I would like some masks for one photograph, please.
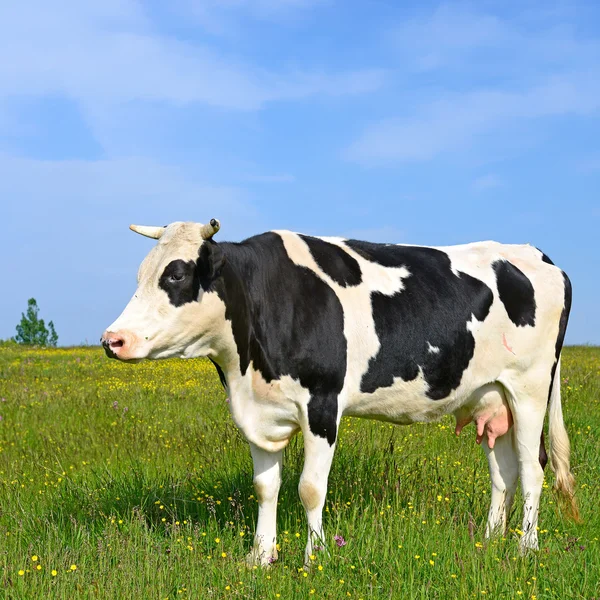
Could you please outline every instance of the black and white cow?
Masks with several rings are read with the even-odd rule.
[[[571,303],[571,286],[568,277],[540,251],[528,245],[505,245],[490,241],[450,247],[428,247],[372,243],[335,237],[321,238],[284,231],[267,232],[238,243],[216,243],[212,238],[220,223],[214,219],[207,225],[177,222],[165,227],[130,226],[134,231],[159,240],[140,266],[137,291],[119,318],[106,331],[101,339],[108,355],[126,361],[172,357],[210,357],[229,393],[232,418],[250,443],[259,510],[256,534],[250,561],[266,565],[276,557],[276,514],[283,450],[296,433],[302,430],[306,457],[298,489],[308,519],[307,557],[317,540],[323,540],[322,512],[341,416],[348,415],[405,424],[431,421],[452,413],[457,418],[457,432],[473,419],[489,461],[492,490],[486,535],[504,528],[520,475],[524,501],[521,549],[537,548],[538,509],[545,461],[542,430],[548,408],[552,466],[556,475],[556,486],[576,512],[569,461],[570,447],[563,420],[560,396],[560,356]]]

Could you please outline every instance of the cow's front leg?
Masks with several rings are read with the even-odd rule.
[[[247,558],[247,564],[252,565],[268,565],[277,558],[276,537],[276,526],[277,502],[281,479],[282,457],[283,451],[269,452],[263,450],[251,443],[250,444],[254,467],[254,476],[253,481],[259,506],[258,513],[258,519],[253,548]]]
[[[335,449],[335,443],[330,445],[327,439],[314,435],[310,432],[304,432],[304,444],[305,460],[299,484],[299,494],[306,513],[308,525],[308,539],[305,551],[305,564],[310,565],[310,556],[314,554],[316,547],[324,548],[324,537],[322,521],[322,514],[326,498],[328,477]]]

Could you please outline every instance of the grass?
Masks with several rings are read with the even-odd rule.
[[[126,365],[105,359],[99,348],[43,350],[0,345],[0,564],[2,572],[1,592],[5,598],[93,598],[154,599],[177,598],[364,598],[600,598],[600,348],[568,347],[563,354],[563,406],[573,448],[572,459],[583,523],[579,526],[562,518],[552,491],[553,475],[547,470],[540,519],[540,551],[521,558],[517,552],[520,512],[513,513],[507,537],[487,543],[482,539],[490,495],[487,465],[471,426],[457,440],[450,417],[434,424],[399,427],[344,418],[329,486],[325,517],[330,556],[318,552],[309,571],[302,569],[306,524],[296,489],[302,465],[302,439],[299,435],[286,451],[278,520],[281,559],[269,569],[246,569],[244,559],[251,546],[257,509],[252,487],[252,467],[248,446],[232,424],[215,369],[206,360],[172,361]],[[339,547],[332,538],[342,535],[347,544]]]

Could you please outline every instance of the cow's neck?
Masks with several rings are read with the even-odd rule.
[[[245,376],[252,360],[254,367],[268,367],[268,357],[261,342],[260,307],[255,298],[267,292],[269,274],[263,267],[260,254],[260,247],[246,242],[238,243],[220,243],[226,258],[221,277],[214,288],[225,305],[225,317],[226,337],[230,339],[229,326],[234,339],[235,348],[230,348],[231,343],[223,343],[223,351],[219,352],[216,361],[225,373],[228,383],[235,377]]]

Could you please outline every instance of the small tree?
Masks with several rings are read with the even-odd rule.
[[[53,322],[50,321],[47,328],[43,319],[38,318],[39,309],[34,298],[28,299],[28,306],[26,314],[22,314],[21,322],[16,326],[17,335],[12,339],[18,343],[30,345],[49,346],[56,347],[58,338]]]

